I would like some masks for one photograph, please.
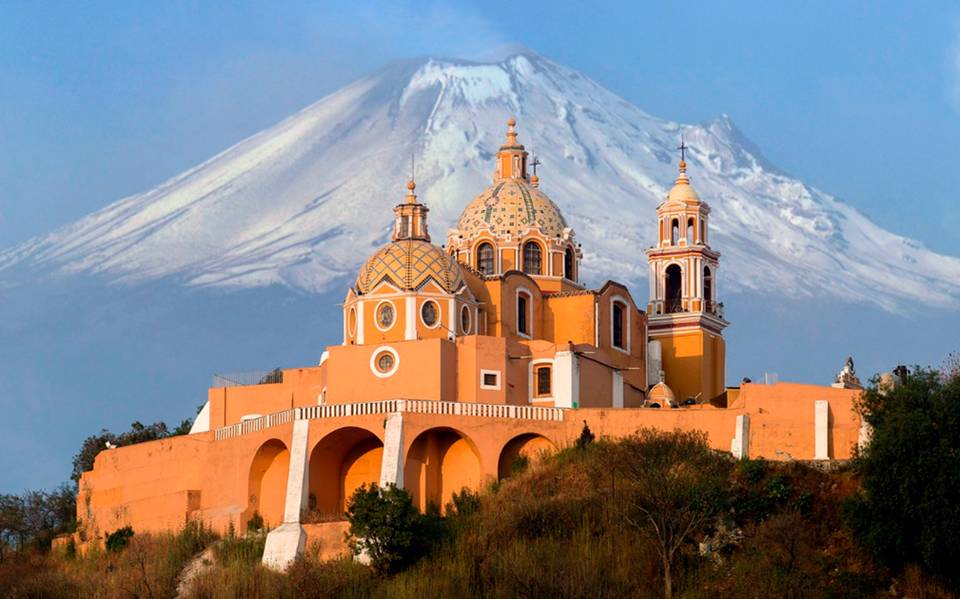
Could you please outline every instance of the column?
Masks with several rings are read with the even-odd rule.
[[[384,487],[390,484],[400,487],[404,486],[403,475],[404,466],[403,445],[403,414],[401,410],[387,415],[385,427],[384,445],[381,465],[380,486]]]
[[[817,400],[815,404],[815,447],[814,460],[826,460],[830,459],[829,448],[829,402],[826,400]]]
[[[308,506],[308,461],[307,457],[309,420],[298,419],[294,421],[290,447],[290,457],[283,523],[267,535],[262,561],[263,565],[271,569],[281,571],[286,569],[304,551],[306,535],[300,522],[302,511]]]
[[[554,367],[556,387],[555,394],[555,406],[562,408],[574,408],[579,407],[579,359],[573,351],[558,351],[555,356]]]
[[[611,372],[612,374],[612,408],[624,408],[624,400],[623,393],[624,389],[623,382],[623,376],[620,370],[613,369]]]

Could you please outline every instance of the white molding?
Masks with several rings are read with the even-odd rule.
[[[615,350],[629,355],[631,351],[631,328],[632,320],[630,303],[622,295],[615,295],[610,297],[609,318],[610,324],[609,328],[610,338],[610,346]],[[614,321],[613,316],[613,311],[615,303],[619,303],[622,305],[625,317],[624,328],[626,347],[622,348],[618,347],[613,344]]]
[[[554,393],[556,408],[570,408],[579,407],[579,389],[580,385],[579,368],[579,359],[573,351],[557,351],[554,360],[554,382],[556,386]]]
[[[494,370],[480,369],[480,390],[492,390],[499,391],[502,387],[502,372],[499,370]],[[484,383],[485,375],[492,374],[496,375],[496,379],[497,381],[495,385],[487,385]]]
[[[829,441],[829,424],[830,408],[828,400],[815,400],[814,426],[815,430],[815,449],[814,460],[830,460]]]
[[[400,363],[400,356],[394,348],[389,346],[379,346],[372,351],[369,363],[372,373],[379,378],[387,378],[395,374],[399,367]],[[394,365],[389,371],[385,372],[380,371],[376,363],[377,358],[384,352],[389,353],[394,357]]]
[[[405,340],[414,340],[417,338],[416,321],[416,296],[407,296],[405,299]]]
[[[556,375],[554,365],[554,359],[546,358],[531,360],[528,366],[528,403],[551,401],[555,401],[556,387]],[[550,395],[544,396],[540,396],[536,395],[536,380],[535,373],[538,367],[546,364],[550,366],[551,379],[550,384],[551,388]]]
[[[533,293],[527,287],[517,287],[515,301],[515,328],[518,336],[530,339],[534,338],[533,316],[534,312],[533,305]],[[528,313],[526,318],[528,331],[525,333],[520,331],[519,324],[519,297],[522,292],[528,296]]]
[[[450,298],[448,301],[448,322],[446,327],[448,339],[453,340],[457,335],[457,330],[458,328],[456,320],[457,311],[456,308],[456,302],[454,298]],[[441,314],[438,314],[438,325],[442,323],[442,318]]]
[[[357,324],[356,344],[361,345],[365,343],[365,331],[364,322],[365,318],[364,311],[365,302],[362,300],[357,302],[357,313],[358,317],[357,321],[358,325]]]

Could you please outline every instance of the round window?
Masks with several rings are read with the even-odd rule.
[[[460,324],[461,330],[463,335],[469,335],[471,331],[471,316],[469,308],[466,306],[462,306],[460,314]]]
[[[389,328],[394,324],[395,314],[393,305],[389,303],[384,303],[379,308],[377,314],[377,322],[379,327],[383,329]]]
[[[388,352],[383,352],[376,357],[376,366],[379,371],[385,373],[389,372],[393,369],[395,361],[393,355]]]
[[[428,301],[421,306],[421,316],[425,325],[429,327],[433,327],[437,324],[438,320],[439,311],[436,303],[432,301]]]

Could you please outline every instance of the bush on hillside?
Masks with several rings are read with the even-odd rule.
[[[914,368],[892,389],[881,389],[876,382],[863,394],[858,406],[873,430],[870,442],[854,463],[862,478],[862,489],[846,505],[846,517],[863,547],[894,571],[902,571],[910,564],[917,564],[930,574],[941,579],[956,591],[960,591],[960,570],[956,566],[960,557],[960,456],[960,373]]]
[[[437,508],[432,507],[423,515],[413,505],[411,496],[407,491],[394,485],[389,485],[382,488],[375,484],[368,485],[364,484],[355,491],[348,501],[346,516],[349,522],[348,542],[354,555],[365,557],[378,574],[394,573],[408,566],[427,553],[442,537],[443,531]]]

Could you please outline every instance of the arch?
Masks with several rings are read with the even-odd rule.
[[[711,270],[708,266],[704,266],[703,275],[703,298],[706,304],[707,309],[710,310],[710,305],[713,301],[713,278]]]
[[[483,479],[479,454],[473,441],[465,434],[452,428],[441,427],[426,430],[419,434],[409,446],[404,467],[404,485],[411,494],[415,506],[423,512],[432,504],[443,510],[451,500],[453,493],[458,492],[464,487],[476,490]]]
[[[555,444],[550,440],[542,435],[535,433],[526,433],[514,437],[503,446],[498,461],[498,479],[502,480],[511,476],[514,472],[516,462],[520,459],[525,459],[529,461],[537,461],[545,455],[555,453],[557,449]]]
[[[533,334],[532,322],[533,316],[533,295],[531,291],[523,287],[517,289],[516,298],[516,313],[515,315],[516,331],[518,335],[532,338]]]
[[[495,274],[496,268],[495,250],[492,244],[488,242],[482,242],[477,246],[476,255],[476,260],[477,270],[483,274]]]
[[[695,240],[695,231],[694,218],[690,217],[687,222],[686,235],[686,241],[687,245],[693,245]]]
[[[611,298],[611,307],[610,318],[611,332],[610,343],[613,348],[629,353],[631,349],[631,313],[626,299],[620,295],[616,295]]]
[[[673,218],[671,226],[671,245],[677,245],[679,241],[679,222],[677,218]]]
[[[542,274],[542,250],[539,243],[532,241],[528,241],[523,244],[523,272],[532,275],[538,275]]]
[[[567,247],[564,252],[564,272],[563,274],[565,278],[571,281],[576,281],[575,268],[575,253],[571,247]]]
[[[363,484],[379,483],[384,443],[381,439],[368,430],[357,427],[346,427],[334,431],[323,437],[312,449],[309,460],[309,508],[323,518],[342,517],[348,500],[355,490]]]
[[[682,268],[677,264],[671,264],[666,268],[665,275],[665,290],[666,312],[671,313],[679,312],[683,311],[682,304]]]
[[[248,505],[243,515],[241,526],[246,526],[246,522],[253,516],[254,512],[258,512],[268,527],[275,527],[283,522],[286,487],[289,469],[289,450],[283,442],[277,439],[270,439],[260,446],[254,456],[248,472]]]

